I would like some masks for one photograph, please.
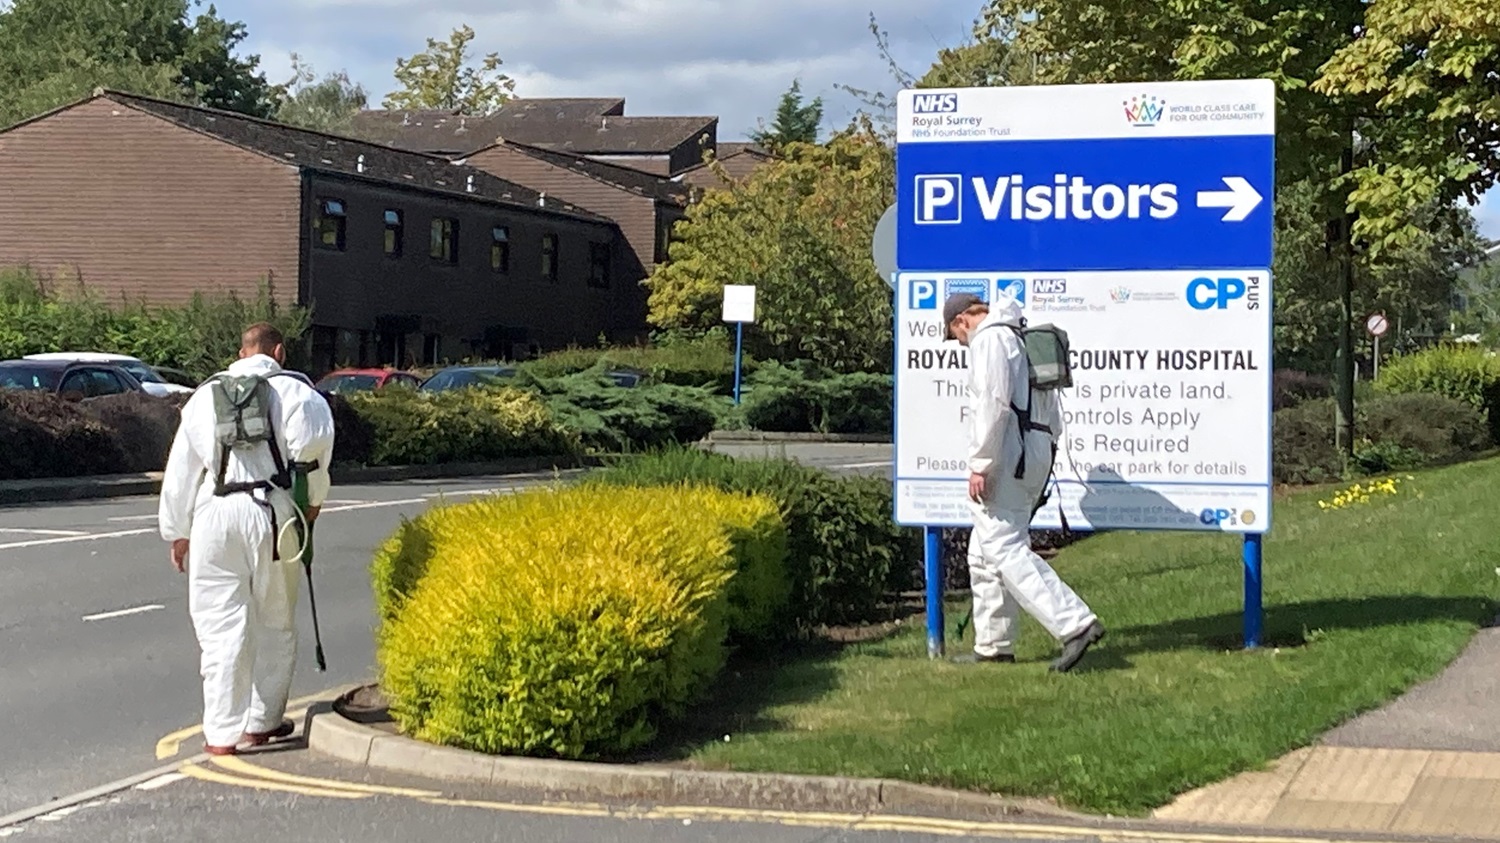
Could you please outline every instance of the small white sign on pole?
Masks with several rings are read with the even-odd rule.
[[[725,285],[723,289],[723,312],[722,321],[729,323],[754,323],[756,319],[756,287],[752,285]]]
[[[1382,314],[1374,314],[1369,316],[1366,323],[1367,331],[1373,336],[1377,338],[1381,337],[1388,331],[1389,323],[1386,317]]]

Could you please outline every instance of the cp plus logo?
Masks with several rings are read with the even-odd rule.
[[[960,175],[919,175],[915,177],[916,201],[916,223],[924,225],[939,224],[960,224],[962,220],[962,183]]]
[[[1198,310],[1227,309],[1230,303],[1244,298],[1246,310],[1258,310],[1261,305],[1261,278],[1253,275],[1247,278],[1233,277],[1214,278],[1200,277],[1190,281],[1186,289],[1186,299],[1189,305]]]

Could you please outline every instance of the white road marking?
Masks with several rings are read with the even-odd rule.
[[[161,775],[135,786],[135,789],[146,791],[156,790],[187,778],[186,774],[176,772]]]
[[[357,510],[426,503],[426,498],[413,498],[391,501],[381,501],[330,507],[322,510],[320,514]]]
[[[164,609],[166,606],[159,604],[150,604],[147,605],[84,616],[82,621],[90,621],[103,620],[121,617]]]
[[[490,489],[470,490],[426,494],[423,498],[432,499],[452,497],[492,495],[516,493],[520,487],[504,487]]]
[[[156,530],[149,528],[120,531],[96,534],[89,534],[0,544],[0,550],[17,549],[65,543],[88,541],[111,538],[125,537],[155,533]]]
[[[118,516],[106,519],[111,522],[144,521],[148,520],[153,521],[158,520],[158,515],[154,513],[142,515]]]
[[[24,528],[0,528],[0,533],[13,533],[42,535],[65,536],[81,536],[86,535],[85,531]]]
[[[836,464],[829,467],[834,468],[849,469],[883,467],[889,466],[892,464],[890,460],[886,461]]]

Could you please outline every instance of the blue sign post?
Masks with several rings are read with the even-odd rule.
[[[1270,424],[1275,88],[1270,80],[1214,81],[902,91],[898,99],[897,194],[895,517],[898,523],[927,528],[929,653],[943,653],[942,576],[937,528],[970,526],[967,486],[967,356],[956,342],[943,340],[941,301],[956,292],[1014,296],[1031,324],[1053,323],[1069,332],[1075,386],[1063,392],[1065,429],[1059,438],[1053,499],[1032,521],[1033,528],[1120,529],[1232,532],[1244,534],[1245,645],[1261,643],[1261,541],[1271,522]]]

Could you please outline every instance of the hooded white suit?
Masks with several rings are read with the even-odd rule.
[[[201,389],[185,404],[165,471],[159,505],[159,528],[164,540],[188,539],[189,609],[201,650],[201,673],[204,685],[204,737],[209,746],[235,746],[246,732],[268,732],[282,725],[296,657],[295,609],[300,575],[295,529],[285,531],[279,561],[273,561],[272,508],[278,530],[296,517],[289,492],[214,494],[220,453],[215,434],[215,412],[211,390]],[[321,506],[330,488],[328,469],[334,441],[333,418],[327,403],[300,375],[271,376],[270,416],[283,460],[319,464],[308,476],[310,506]],[[250,450],[231,450],[223,479],[228,483],[270,480],[277,470],[268,446],[262,445]],[[269,355],[255,355],[232,363],[227,372],[271,374],[283,370]]]
[[[1057,396],[1049,390],[1030,391],[1027,363],[1020,339],[1010,326],[1020,327],[1021,309],[1013,297],[997,294],[984,320],[974,328],[969,341],[971,427],[968,453],[970,472],[984,475],[987,487],[983,503],[970,502],[973,520],[968,556],[974,605],[975,653],[983,658],[1012,653],[1021,608],[1037,619],[1054,637],[1064,641],[1087,629],[1097,619],[1086,604],[1060,579],[1052,568],[1031,550],[1028,527],[1053,465],[1055,436],[1062,431]],[[1028,407],[1028,392],[1032,422],[1048,426],[1054,434],[1033,430],[1025,436],[1025,475],[1018,480],[1015,475],[1022,452],[1019,417],[1012,407]]]

